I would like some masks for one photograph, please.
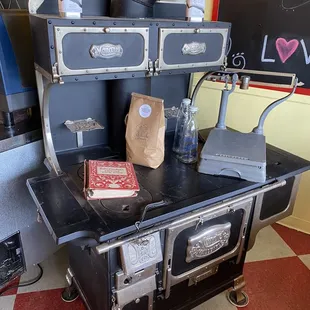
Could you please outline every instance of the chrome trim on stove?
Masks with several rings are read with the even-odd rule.
[[[53,85],[52,83],[48,81],[45,84],[44,82],[42,73],[36,69],[36,78],[38,93],[39,102],[41,114],[44,146],[46,158],[49,164],[52,168],[56,175],[61,175],[62,171],[59,164],[54,146],[50,125],[49,113],[50,91]]]
[[[136,301],[136,303],[139,303],[141,298],[145,296],[148,296],[148,309],[151,310],[153,305],[153,293],[155,289],[156,291],[156,277],[154,274],[153,276],[138,282],[135,284],[126,288],[120,290],[116,290],[115,292],[117,299],[117,306],[118,306],[120,310],[122,309],[128,304],[134,301]]]
[[[160,236],[159,232],[140,238],[135,240],[127,243],[120,247],[120,253],[122,264],[123,269],[125,274],[130,275],[138,271],[151,266],[155,265],[163,260],[161,245]]]
[[[126,243],[148,235],[156,232],[164,230],[170,227],[173,223],[164,223],[166,224],[158,225],[153,228],[144,230],[139,233],[135,233],[129,236],[122,239],[118,239],[117,241],[103,243],[96,247],[96,252],[100,255],[105,253],[113,249],[120,247]],[[245,194],[240,195],[230,200],[222,202],[213,206],[209,206],[211,212],[236,203],[241,202],[246,199],[254,197],[258,195],[286,185],[286,180],[280,181],[270,184],[258,189],[256,189]],[[180,218],[179,222],[185,222],[190,219],[199,219],[199,216],[204,214],[206,212],[205,210],[201,211],[198,211],[188,214]]]
[[[280,220],[292,215],[295,203],[300,182],[301,178],[301,175],[297,175],[293,184],[290,200],[287,208],[280,213],[272,216],[264,220],[261,220],[260,217],[262,206],[264,196],[264,192],[257,197],[254,208],[253,222],[251,230],[250,238],[249,240],[248,251],[252,249],[255,243],[256,237],[259,231],[265,227]]]
[[[231,233],[231,223],[227,223],[222,225],[217,225],[210,227],[198,234],[189,238],[188,243],[187,251],[186,262],[190,263],[192,261],[207,257],[218,251],[224,247],[228,246]]]
[[[148,71],[149,55],[149,28],[138,28],[128,27],[124,28],[120,27],[66,27],[54,26],[56,56],[58,65],[58,71],[60,76],[81,75],[95,74],[106,73],[127,72],[136,71]],[[142,36],[144,41],[143,51],[144,55],[143,61],[138,65],[134,66],[116,67],[95,68],[79,69],[71,69],[67,67],[64,61],[64,52],[62,42],[65,36],[72,33],[102,34],[104,40],[104,33],[115,34],[132,34],[130,33],[138,34]],[[90,45],[90,55],[92,58],[92,48],[95,45]],[[101,57],[107,53],[100,53]]]
[[[232,203],[232,200],[228,205],[215,209],[205,208],[203,211],[199,212],[199,217],[191,218],[187,221],[181,220],[173,222],[166,232],[165,252],[164,261],[163,279],[164,281],[163,286],[166,291],[165,296],[166,300],[170,295],[170,287],[189,279],[203,274],[208,270],[231,258],[236,256],[240,257],[240,253],[242,253],[244,244],[243,237],[243,232],[246,231],[253,203],[253,197],[241,200],[237,203]],[[198,220],[202,217],[204,224],[205,222],[236,211],[243,208],[244,212],[239,234],[239,239],[234,249],[195,268],[176,276],[172,275],[172,270],[174,250],[174,244],[177,237],[181,232],[188,228],[196,226]]]
[[[207,48],[205,42],[192,42],[190,43],[186,43],[183,45],[182,52],[183,55],[188,55],[195,56],[201,54],[205,54]]]
[[[229,31],[228,28],[224,28],[220,29],[216,28],[212,29],[207,29],[201,28],[197,29],[189,28],[160,28],[159,31],[159,52],[158,67],[159,71],[168,70],[178,69],[193,68],[197,68],[211,66],[222,66],[224,63]],[[202,34],[217,33],[223,36],[223,43],[221,55],[219,56],[218,60],[214,61],[206,62],[198,62],[179,64],[167,64],[164,59],[165,39],[171,34],[198,34]],[[204,42],[196,42],[195,46],[193,45],[195,42],[191,42],[187,44],[191,49],[185,49],[185,45],[179,53],[192,55],[194,57],[202,52],[204,53],[208,50]]]

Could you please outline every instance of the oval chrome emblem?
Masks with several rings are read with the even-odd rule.
[[[90,49],[90,54],[92,58],[98,58],[109,59],[117,57],[122,57],[123,53],[123,49],[121,45],[116,45],[109,43],[103,43],[105,44],[97,45],[92,45]]]
[[[203,43],[195,42],[191,42],[193,43],[188,43],[184,44],[184,45],[182,49],[182,54],[184,55],[188,55],[195,56],[200,54],[204,54],[206,51],[206,43],[202,42]]]

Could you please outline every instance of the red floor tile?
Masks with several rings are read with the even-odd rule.
[[[63,289],[54,289],[56,290],[43,291],[30,293],[18,294],[15,301],[14,310],[86,310],[84,305],[80,298],[72,303],[65,303],[61,298],[61,293]]]
[[[297,255],[303,255],[310,254],[310,235],[305,234],[301,232],[294,230],[278,224],[271,225],[281,237]]]
[[[284,258],[250,263],[246,263],[244,273],[247,285],[245,290],[249,296],[250,302],[248,306],[243,309],[252,310],[305,310],[310,309],[310,296],[309,292],[310,282],[310,270],[302,263],[298,257],[292,257],[288,258]]]
[[[0,295],[3,296],[15,295],[17,293],[18,289],[19,288],[14,288],[7,291],[5,291],[2,295],[1,292],[2,292],[8,287],[15,286],[19,284],[20,278],[21,277],[17,277],[16,279],[12,281],[1,290],[0,288]]]

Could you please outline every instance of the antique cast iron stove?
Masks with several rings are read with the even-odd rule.
[[[52,14],[42,6],[32,10],[31,21],[35,52],[35,65],[43,125],[46,165],[51,172],[28,180],[28,188],[46,225],[57,244],[69,244],[70,266],[66,276],[69,286],[63,293],[63,299],[71,300],[79,294],[88,308],[93,310],[120,309],[190,309],[229,288],[229,299],[236,304],[245,305],[248,301],[244,288],[243,268],[247,250],[251,248],[260,229],[292,213],[301,174],[310,168],[309,162],[271,146],[267,146],[267,180],[263,183],[255,183],[234,178],[205,175],[197,172],[196,167],[180,163],[171,150],[175,122],[174,109],[188,93],[191,72],[219,71],[224,64],[231,24],[221,22],[194,22],[185,20],[185,1],[132,1],[134,7],[145,6],[129,12],[145,18],[126,18],[119,0],[111,2],[113,17],[87,16],[86,9],[81,19],[64,19]],[[82,193],[83,183],[82,163],[86,159],[124,160],[124,119],[129,107],[131,91],[164,98],[167,121],[166,154],[164,163],[156,170],[135,166],[141,190],[136,198],[95,201],[86,201]],[[93,1],[94,5],[107,13],[111,1]],[[207,136],[209,131],[201,131],[201,136]],[[169,19],[160,19],[169,15]]]

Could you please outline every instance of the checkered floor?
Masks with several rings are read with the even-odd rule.
[[[284,227],[276,224],[261,231],[257,238],[255,246],[248,254],[244,273],[247,281],[246,291],[250,298],[250,303],[246,310],[305,310],[310,309],[310,236]],[[66,285],[64,277],[68,262],[66,249],[64,248],[41,264],[45,273],[42,279],[33,286],[21,288],[7,292],[0,300],[0,310],[85,310],[82,301],[78,300],[70,304],[64,303],[60,297],[62,289]],[[226,299],[225,294],[220,294],[194,310],[237,310],[235,306],[230,305]],[[14,283],[26,281],[36,276],[39,271],[35,269],[29,271]]]

